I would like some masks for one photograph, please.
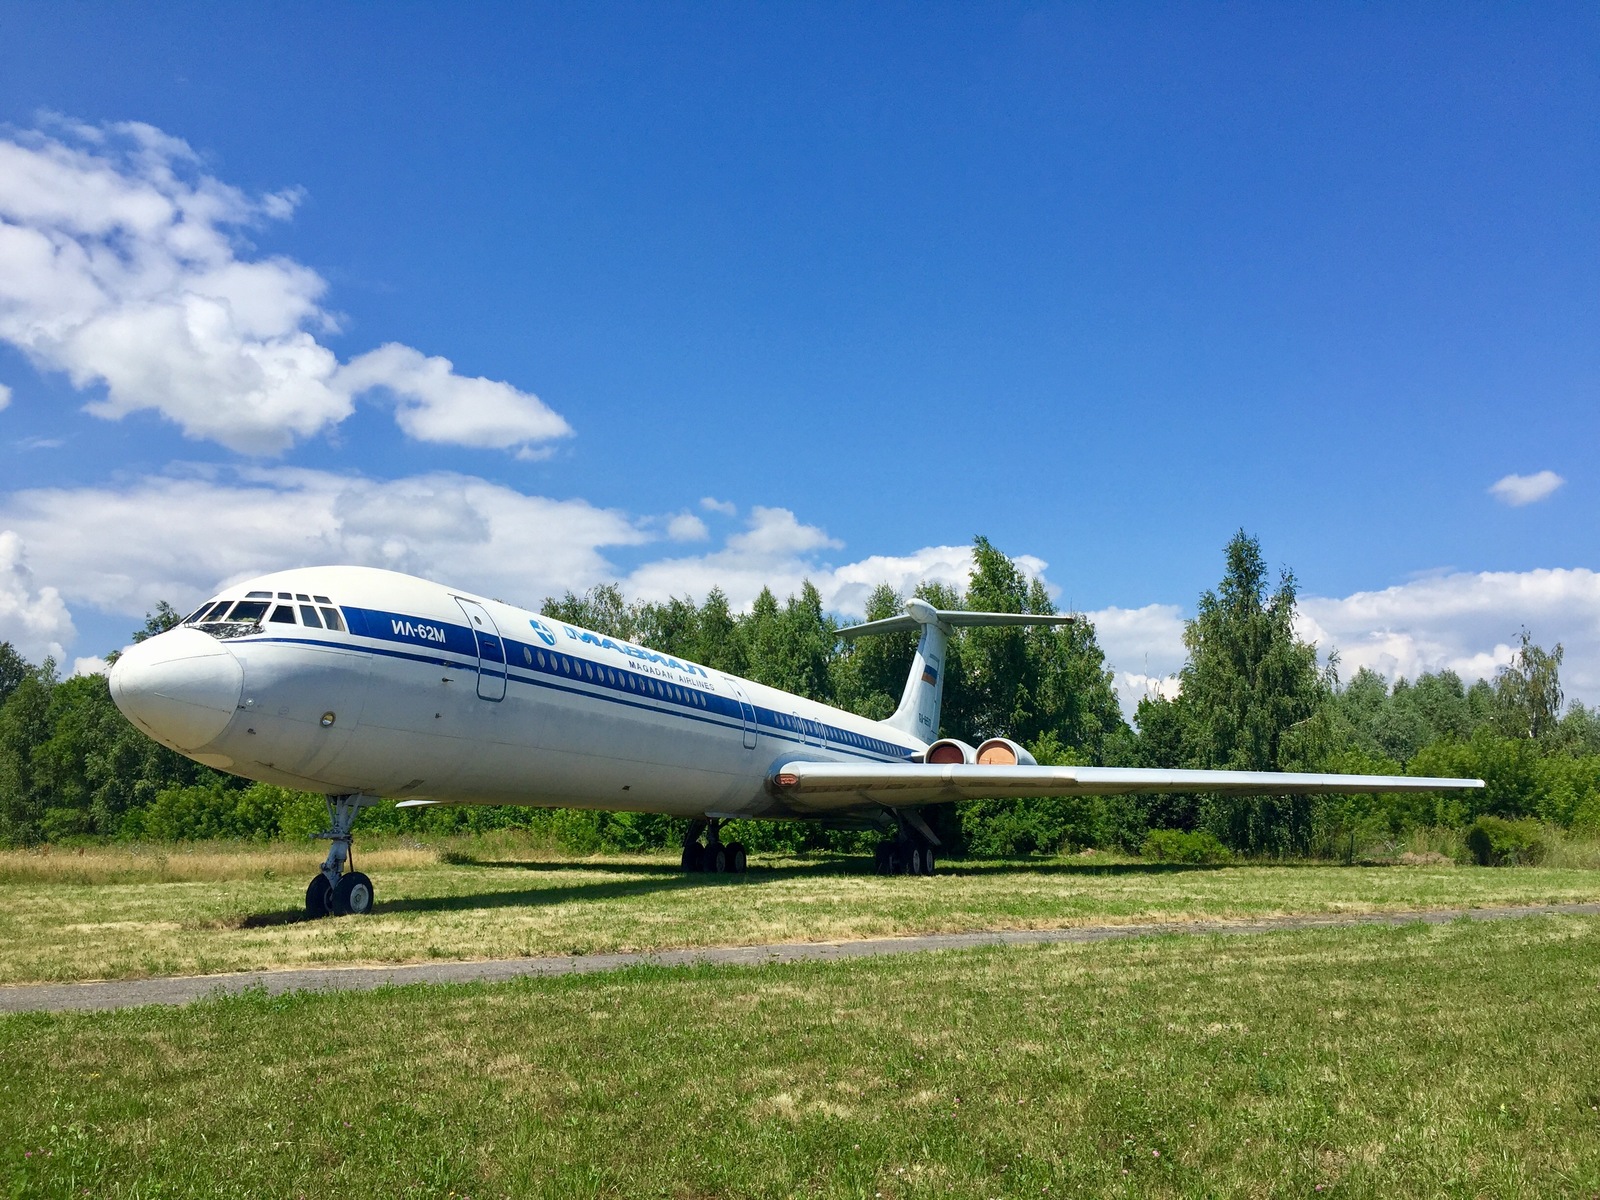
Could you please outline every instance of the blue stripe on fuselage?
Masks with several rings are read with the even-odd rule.
[[[545,646],[517,641],[502,637],[508,664],[505,675],[510,680],[656,712],[662,712],[740,730],[745,724],[738,699],[635,669],[610,666],[585,657],[566,654]],[[502,672],[487,663],[480,667],[474,633],[468,626],[403,613],[342,607],[351,634],[408,647],[411,653],[362,645],[364,650],[391,657],[477,670],[497,678]],[[823,741],[828,749],[858,757],[904,761],[914,753],[910,748],[815,720],[796,716],[752,704],[757,726],[763,735],[809,748]],[[279,642],[294,642],[326,647],[329,642],[295,638],[271,638]],[[453,662],[441,656],[448,654],[468,660]]]

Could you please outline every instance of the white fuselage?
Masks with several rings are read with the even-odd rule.
[[[259,627],[201,620],[131,647],[112,670],[112,694],[123,711],[152,737],[205,764],[249,778],[306,790],[471,804],[514,804],[654,812],[685,816],[807,816],[819,811],[776,796],[767,784],[775,766],[794,758],[846,762],[906,762],[927,744],[874,721],[489,599],[406,575],[366,568],[326,567],[279,572],[228,588],[197,613],[220,612],[218,602],[265,598]],[[299,616],[332,608],[340,618]]]

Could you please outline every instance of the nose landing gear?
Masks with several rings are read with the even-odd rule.
[[[351,832],[353,824],[361,809],[376,803],[377,798],[359,794],[326,797],[330,829],[315,836],[330,842],[328,854],[317,875],[308,884],[305,901],[307,916],[313,918],[335,915],[360,915],[371,911],[376,896],[370,878],[354,869]]]

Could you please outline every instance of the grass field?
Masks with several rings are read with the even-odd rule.
[[[510,837],[427,846],[392,842],[361,850],[358,862],[376,881],[378,909],[367,917],[309,922],[302,918],[303,891],[318,856],[316,846],[191,846],[181,850],[113,847],[73,851],[0,853],[0,983],[204,973],[317,964],[388,963],[853,938],[980,929],[1057,927],[1078,924],[1600,900],[1600,872],[1568,868],[1487,869],[1438,864],[1403,867],[1271,866],[1184,869],[1090,856],[997,863],[949,863],[936,878],[877,878],[862,859],[757,857],[744,879],[684,877],[668,857],[572,858]]]
[[[1600,919],[1557,918],[1130,941],[753,968],[639,969],[602,976],[269,999],[263,995],[95,1015],[25,1015],[0,1018],[0,1187],[27,1196],[967,1196],[1589,1197],[1600,1190]]]

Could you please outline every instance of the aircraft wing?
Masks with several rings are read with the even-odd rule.
[[[1485,787],[1479,779],[1212,770],[1176,770],[1074,766],[1010,766],[898,763],[859,764],[794,760],[779,767],[769,779],[772,791],[796,809],[818,811],[860,807],[864,802],[891,808],[990,797],[1032,797],[1169,792],[1198,792],[1243,795],[1286,794],[1356,794],[1382,792],[1412,792]]]

